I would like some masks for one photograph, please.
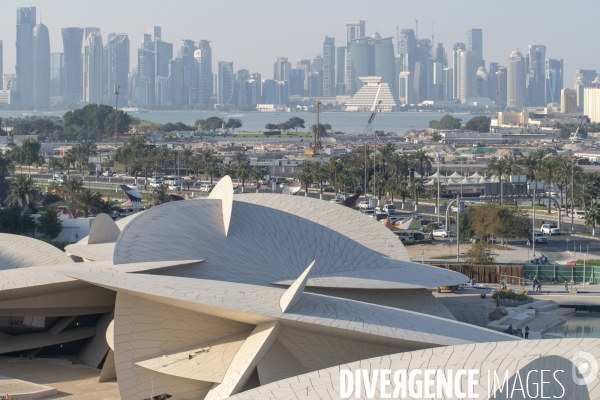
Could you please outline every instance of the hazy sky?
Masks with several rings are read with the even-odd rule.
[[[15,72],[16,7],[36,6],[38,18],[49,28],[52,52],[62,52],[61,27],[100,27],[104,40],[109,32],[128,33],[131,44],[132,67],[137,65],[136,55],[146,26],[155,25],[162,27],[162,40],[174,43],[174,49],[180,49],[182,39],[212,40],[213,64],[220,60],[234,62],[234,69],[246,68],[252,72],[260,72],[264,78],[272,78],[272,66],[277,56],[286,56],[295,66],[295,59],[311,58],[322,51],[323,38],[327,35],[335,36],[337,46],[345,44],[345,20],[365,19],[367,35],[377,31],[384,37],[396,36],[396,27],[415,29],[415,19],[419,20],[419,37],[431,37],[433,21],[435,43],[442,42],[448,52],[455,42],[465,42],[465,30],[472,28],[483,28],[483,53],[486,63],[496,61],[504,66],[511,51],[518,48],[525,53],[529,44],[543,44],[547,46],[547,58],[564,58],[565,86],[573,86],[575,69],[600,69],[600,53],[595,46],[599,35],[597,29],[600,1],[524,0],[483,1],[459,0],[388,0],[384,1],[346,0],[232,0],[213,1],[191,0],[105,0],[99,1],[77,0],[0,0],[0,38],[4,43],[4,73]]]

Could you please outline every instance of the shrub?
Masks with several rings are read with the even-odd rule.
[[[526,291],[522,291],[518,293],[515,293],[514,291],[507,289],[503,289],[501,290],[496,291],[491,295],[495,299],[499,298],[502,299],[507,299],[519,301],[522,301],[527,299]]]
[[[507,315],[506,311],[498,308],[489,313],[488,318],[489,320],[494,321],[498,320],[502,318]]]
[[[466,262],[473,264],[485,265],[493,263],[495,258],[496,254],[492,252],[492,246],[486,241],[477,241],[476,243],[472,244],[471,248],[466,252],[465,257]]]

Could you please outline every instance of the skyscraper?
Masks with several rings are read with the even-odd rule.
[[[224,105],[228,105],[232,104],[234,88],[234,83],[233,62],[218,61],[218,69],[217,78],[218,82],[217,87],[217,104]]]
[[[182,104],[187,105],[193,105],[197,103],[196,62],[194,55],[197,49],[198,49],[194,41],[190,40],[183,40],[183,45],[181,49],[181,66],[182,70],[181,75],[182,86],[181,90],[182,94]]]
[[[460,59],[459,55],[460,51],[466,51],[466,45],[463,43],[455,43],[453,47],[452,69],[453,71],[453,95],[452,99],[456,100],[460,98],[460,93],[459,89],[460,85]]]
[[[477,81],[478,61],[477,56],[474,52],[467,50],[459,50],[458,53],[459,65],[458,63],[459,71],[459,85],[458,92],[461,103],[467,103],[470,98],[477,96]]]
[[[288,80],[288,72],[291,68],[291,63],[289,62],[287,57],[278,57],[276,62],[274,64],[274,80],[278,81],[281,80]]]
[[[483,57],[483,50],[482,29],[471,29],[466,32],[466,50],[474,53],[474,57],[477,65],[476,71],[479,66],[484,66]]]
[[[183,75],[182,58],[178,57],[174,59],[169,61],[169,71],[168,82],[170,89],[171,104],[174,106],[180,106],[184,104],[183,99]]]
[[[305,73],[305,69],[298,69],[294,68],[289,70],[289,96],[303,96],[305,93],[304,89]]]
[[[140,49],[138,49],[138,92],[137,105],[155,105],[156,76],[156,54],[154,51],[154,44],[150,34],[144,34]]]
[[[402,71],[414,72],[414,65],[416,61],[417,43],[416,37],[413,29],[401,29],[400,34],[398,45],[398,51],[397,51],[400,56],[403,67]]]
[[[57,97],[62,96],[63,72],[63,53],[51,53],[50,60],[50,97]]]
[[[497,62],[489,62],[488,81],[488,97],[498,106],[497,100],[498,84],[497,73],[499,66]]]
[[[345,94],[346,89],[345,84],[345,75],[346,75],[345,71],[346,49],[345,46],[336,48],[335,71],[336,94],[341,95]]]
[[[508,84],[507,71],[506,67],[500,66],[496,74],[497,78],[498,86],[497,96],[498,102],[498,107],[503,108],[507,106],[507,98]]]
[[[577,94],[575,90],[566,88],[561,90],[560,105],[561,109],[561,113],[577,114]]]
[[[0,80],[2,80],[2,82],[0,82],[0,90],[4,90],[3,83],[3,75],[4,77],[3,70],[3,42],[4,41],[0,40]]]
[[[521,109],[525,106],[526,98],[526,73],[525,60],[522,54],[518,51],[513,51],[509,57],[507,68],[507,107],[512,108]]]
[[[358,39],[353,40],[348,48],[348,56],[351,61],[347,70],[346,81],[347,93],[352,95],[358,91],[366,82],[358,78],[370,76],[378,76],[382,78],[381,83],[386,83],[391,88],[394,95],[397,96],[395,69],[395,61],[392,38],[383,38],[376,32],[371,37]]]
[[[83,101],[87,103],[92,103],[101,104],[103,101],[104,86],[103,65],[103,58],[104,52],[101,34],[98,32],[91,32],[85,40],[84,47],[83,72]]]
[[[449,101],[453,100],[453,73],[452,68],[445,68],[443,71],[442,81],[443,91],[443,96],[442,101]]]
[[[336,95],[336,91],[335,89],[336,85],[335,78],[335,57],[336,55],[335,38],[328,36],[325,39],[323,46],[323,97],[331,97]]]
[[[50,44],[48,28],[42,24],[36,24],[32,31],[32,105],[36,107],[49,107],[50,103]]]
[[[299,59],[296,63],[296,69],[302,69],[304,72],[304,90],[305,94],[308,93],[309,89],[309,75],[311,71],[311,61],[308,59]]]
[[[591,86],[597,74],[596,70],[589,70],[578,69],[576,72],[575,89],[577,93],[577,106],[579,112],[583,112],[584,104],[584,88]]]
[[[115,85],[120,86],[118,101],[120,107],[125,106],[130,101],[133,94],[129,92],[130,43],[127,34],[120,33],[113,36],[107,44],[107,73],[106,82],[109,104],[114,105],[116,100],[114,92]]]
[[[529,45],[529,72],[531,75],[527,92],[528,102],[529,106],[536,107],[546,106],[546,74],[545,70],[546,64],[546,45]]]
[[[16,60],[17,90],[19,93],[21,105],[29,105],[32,103],[33,93],[33,47],[32,39],[33,29],[36,24],[36,7],[17,8],[16,43]]]
[[[559,103],[561,98],[561,91],[564,87],[563,63],[563,59],[547,59],[546,62],[545,72],[546,74],[545,78],[546,82],[546,103]]]
[[[157,76],[169,77],[169,63],[172,58],[173,60],[173,44],[165,42],[159,39],[155,39],[154,44],[155,44],[156,62],[156,72]]]
[[[206,40],[199,41],[199,48],[195,51],[194,56],[196,62],[195,67],[196,71],[196,87],[197,103],[205,107],[210,107],[211,103],[211,97],[213,93],[213,86],[212,57],[212,51],[210,47],[210,42]]]
[[[64,61],[63,72],[64,81],[63,88],[63,103],[70,105],[74,105],[80,102],[82,97],[82,47],[84,28],[69,27],[71,28],[62,28],[62,32],[64,56],[63,61]]]
[[[359,39],[365,37],[365,20],[346,20],[347,40],[348,45],[352,40]]]

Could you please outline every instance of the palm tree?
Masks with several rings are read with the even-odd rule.
[[[63,165],[63,167],[67,169],[67,176],[69,176],[71,165],[74,165],[77,160],[77,158],[75,154],[72,150],[74,148],[70,148],[64,155],[61,159],[61,161]]]
[[[61,160],[55,157],[50,157],[48,163],[48,168],[53,169],[51,170],[55,171],[59,168],[62,172],[63,165],[61,162]]]
[[[314,170],[312,161],[304,161],[301,167],[301,171],[297,177],[301,183],[305,185],[305,197],[309,196],[308,195],[308,188],[309,184],[313,182]]]
[[[417,169],[417,170],[421,176],[425,175],[425,171],[431,171],[432,165],[430,160],[425,149],[420,149],[422,150],[418,150],[412,154],[412,158],[413,162]]]
[[[200,150],[201,151],[197,154],[199,158],[201,166],[205,169],[205,180],[207,175],[206,171],[206,167],[212,162],[214,157],[213,154],[213,150],[209,148],[204,148]],[[212,182],[212,176],[211,178],[211,184]]]
[[[427,190],[427,194],[431,197],[437,199],[438,195],[438,190],[437,181],[434,180]],[[440,186],[440,198],[444,193],[445,195],[446,190],[444,186]]]
[[[8,159],[4,157],[0,156],[0,182],[3,182],[9,174],[15,170],[14,163]]]
[[[540,168],[539,173],[540,178],[544,181],[545,186],[548,191],[548,214],[552,213],[551,212],[551,207],[550,194],[552,185],[555,183],[555,178],[556,174],[555,167],[555,158],[547,158],[542,161]]]
[[[347,192],[347,188],[354,183],[354,178],[350,172],[346,169],[342,169],[338,174],[337,178],[338,190],[339,192],[339,189],[340,185],[343,189],[344,194],[345,196]]]
[[[572,171],[573,167],[573,163],[565,156],[559,156],[555,158],[554,166],[555,168],[555,174],[556,184],[559,189],[561,208],[566,202],[566,191],[572,178],[574,171]],[[563,191],[565,191],[565,203],[563,203]]]
[[[214,175],[218,173],[220,169],[220,164],[222,163],[222,159],[215,158],[212,160],[204,166],[204,172],[205,176],[208,175],[210,176],[210,180],[211,186],[213,183],[213,179]]]
[[[167,187],[156,187],[150,195],[152,202],[153,205],[159,205],[171,201],[171,198],[166,188]]]
[[[236,170],[236,175],[238,179],[238,183],[240,178],[242,181],[242,191],[245,186],[245,182],[248,178],[250,175],[248,167],[250,167],[245,163],[241,163],[237,165]]]
[[[93,192],[89,189],[83,189],[76,192],[72,197],[70,203],[68,207],[70,211],[75,212],[83,212],[85,218],[88,218],[90,212],[94,212],[102,208],[103,201],[100,192]]]
[[[265,174],[263,167],[258,166],[254,166],[250,171],[250,177],[251,179],[256,181],[257,183],[256,187],[256,191],[258,194],[259,186],[259,181],[263,179]]]
[[[579,198],[581,209],[587,209],[587,203],[598,196],[600,180],[598,174],[593,172],[589,173],[582,172],[575,175],[575,195]]]
[[[332,181],[334,185],[334,192],[337,193],[337,185],[338,187],[337,179],[337,175],[343,167],[342,164],[343,163],[342,159],[337,156],[332,156],[329,160],[327,167],[329,174],[329,178],[333,177]]]
[[[406,199],[406,195],[409,194],[409,184],[406,180],[402,180],[399,184],[399,193],[402,198],[402,209],[404,209],[405,199]]]
[[[393,204],[394,200],[394,197],[398,194],[400,193],[400,186],[397,182],[392,179],[387,179],[384,185],[384,189],[387,195],[391,197],[391,201]]]
[[[395,152],[395,144],[391,142],[388,142],[378,149],[378,156],[380,168],[384,176],[387,176],[387,169]]]
[[[28,204],[34,201],[38,193],[33,180],[25,175],[19,175],[10,181],[10,189],[7,196],[6,203],[10,205],[17,204],[22,208],[22,212],[24,213]]]
[[[530,153],[529,155],[521,159],[519,163],[522,167],[527,177],[530,182],[535,182],[537,177],[540,166],[539,162],[534,153]]]
[[[385,180],[383,175],[381,171],[377,171],[372,177],[369,183],[369,184],[378,192],[373,194],[376,195],[379,200],[381,199],[381,194],[384,188],[385,184]]]
[[[399,183],[401,177],[403,178],[408,175],[409,165],[410,160],[408,154],[402,153],[403,154],[395,153],[391,156],[389,163],[390,173],[394,175],[397,183]]]
[[[83,180],[77,177],[69,177],[60,185],[63,187],[63,191],[65,192],[69,199],[76,193],[80,191],[84,188],[84,185]]]
[[[503,178],[507,175],[518,173],[522,170],[516,164],[514,158],[504,157],[496,160],[488,164],[488,179],[493,175],[497,176],[499,180],[501,197],[500,202],[501,206],[503,203]]]
[[[320,198],[322,198],[323,192],[323,184],[329,177],[329,170],[327,166],[323,164],[316,164],[314,170],[313,175],[313,179],[314,181],[319,183],[320,191]]]
[[[412,195],[415,202],[415,205],[418,205],[418,196],[424,192],[424,187],[420,178],[415,178],[410,184],[408,188],[408,191],[410,195]]]
[[[592,226],[592,235],[595,236],[595,227],[598,222],[600,222],[600,213],[599,206],[598,202],[594,198],[589,204],[586,208],[585,221],[584,219],[585,227]]]
[[[109,215],[116,211],[120,209],[120,204],[116,201],[105,198],[101,203],[100,207],[96,210],[97,212],[102,213],[109,214]]]

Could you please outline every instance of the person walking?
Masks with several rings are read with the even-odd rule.
[[[528,339],[529,335],[529,328],[528,324],[525,328],[525,333],[524,338],[527,339]]]
[[[542,286],[541,280],[538,280],[537,283],[537,291],[540,292],[541,292]]]
[[[510,324],[508,329],[508,333],[509,335],[513,335],[513,329],[512,324]]]
[[[532,281],[532,291],[535,291],[537,283],[537,277],[534,277]]]

